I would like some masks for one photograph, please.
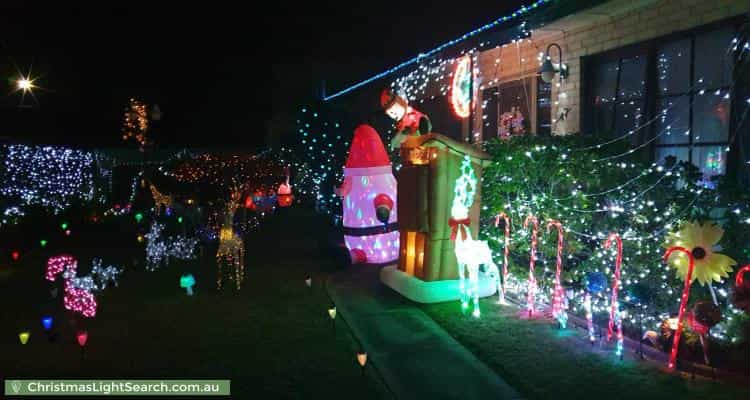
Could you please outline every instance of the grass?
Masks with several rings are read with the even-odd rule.
[[[481,300],[482,312],[481,320],[462,315],[456,303],[424,305],[423,310],[471,351],[528,399],[678,399],[731,399],[750,398],[750,390],[727,384],[701,381],[693,381],[670,375],[640,362],[631,360],[618,361],[613,355],[609,357],[585,351],[573,344],[578,342],[571,335],[583,335],[582,331],[559,331],[553,324],[544,321],[519,319],[515,308],[498,306],[493,299]]]
[[[344,324],[337,323],[335,329],[327,314],[330,301],[323,286],[326,278],[338,268],[330,259],[321,255],[314,239],[326,230],[326,221],[302,211],[291,210],[291,214],[275,217],[247,239],[246,282],[240,293],[229,290],[216,292],[214,248],[206,248],[202,257],[195,262],[173,263],[157,272],[143,271],[143,246],[136,244],[132,218],[125,217],[98,227],[73,227],[75,234],[68,239],[50,232],[50,242],[67,244],[28,253],[17,263],[0,262],[0,379],[19,378],[202,378],[231,379],[233,398],[388,398],[387,390],[370,369],[364,377],[356,360],[357,345]],[[80,259],[79,270],[86,271],[90,257],[101,256],[105,263],[115,262],[127,267],[118,286],[97,295],[99,306],[97,316],[91,319],[74,318],[62,308],[61,290],[57,299],[51,299],[50,284],[43,280],[45,258],[60,250],[70,252]],[[178,284],[179,277],[186,269],[196,276],[195,296],[189,298]],[[46,314],[54,315],[57,340],[49,341],[39,320]],[[89,341],[83,360],[74,336],[79,327],[89,331]],[[30,343],[20,345],[17,334],[23,329],[31,330]],[[304,280],[310,274],[313,288],[306,287]]]

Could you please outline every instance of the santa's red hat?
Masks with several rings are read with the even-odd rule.
[[[359,126],[355,129],[350,151],[345,166],[347,168],[364,168],[388,166],[391,165],[389,157],[379,135],[375,129],[368,125],[364,124]]]

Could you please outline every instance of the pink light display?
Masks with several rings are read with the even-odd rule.
[[[495,222],[495,227],[498,227],[500,220],[503,219],[504,221],[504,255],[503,270],[502,274],[503,278],[501,290],[501,297],[500,304],[507,304],[505,297],[506,288],[508,275],[509,245],[510,237],[510,218],[504,213],[502,212],[497,215]]]
[[[532,215],[528,215],[524,222],[524,229],[528,229],[529,222],[533,225],[531,235],[530,261],[529,268],[527,303],[528,314],[530,318],[534,314],[534,309],[536,285],[535,272],[536,250],[537,244],[538,222],[537,218]]]
[[[555,319],[557,319],[562,328],[566,328],[567,318],[567,313],[564,304],[564,292],[561,283],[562,259],[562,255],[564,244],[564,232],[562,224],[556,220],[549,220],[547,226],[547,231],[549,232],[551,228],[555,227],[558,234],[556,260],[556,271],[552,307],[552,314]]]
[[[686,274],[684,287],[679,308],[678,319],[678,325],[673,337],[673,342],[668,367],[672,371],[675,369],[678,352],[679,343],[683,326],[683,320],[685,309],[687,305],[692,279],[692,275],[695,265],[695,261],[691,251],[681,246],[674,246],[667,249],[664,255],[664,261],[667,262],[672,253],[676,251],[684,253],[688,258],[689,262],[688,269]]]
[[[55,256],[48,259],[45,275],[46,280],[53,282],[55,281],[58,275],[66,271],[72,271],[74,276],[77,268],[77,262],[74,257],[66,254]]]
[[[617,245],[617,251],[614,275],[614,279],[612,283],[612,289],[610,313],[610,317],[608,325],[608,332],[607,339],[611,340],[616,325],[617,331],[617,342],[616,353],[618,356],[622,356],[623,341],[622,324],[622,320],[619,309],[618,292],[621,275],[622,251],[622,241],[619,235],[613,232],[608,237],[604,245],[604,249],[609,249],[613,241],[615,241]]]
[[[357,248],[366,255],[364,262],[377,264],[395,261],[399,255],[399,235],[397,221],[397,181],[393,175],[390,160],[378,133],[370,125],[360,125],[355,130],[348,158],[344,170],[344,183],[338,190],[343,199],[343,222],[346,246],[352,252]],[[391,204],[390,213],[385,219],[384,207]],[[380,219],[378,213],[380,207]],[[375,201],[378,197],[377,206]],[[387,197],[390,201],[385,201]]]
[[[50,281],[54,282],[59,275],[63,275],[65,292],[63,302],[66,309],[82,314],[85,317],[94,317],[96,314],[97,304],[94,295],[88,290],[74,286],[73,281],[77,273],[77,260],[72,256],[63,254],[49,258],[47,264],[45,278]]]

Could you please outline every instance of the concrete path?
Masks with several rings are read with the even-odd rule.
[[[378,276],[380,267],[355,265],[347,270],[331,277],[327,285],[328,291],[336,306],[338,315],[344,318],[368,355],[368,364],[377,369],[387,385],[398,399],[521,399],[520,395],[494,372],[459,343],[415,305],[381,283]]]

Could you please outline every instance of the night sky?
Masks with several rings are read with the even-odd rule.
[[[154,138],[160,146],[207,146],[252,148],[263,144],[268,120],[275,115],[285,115],[311,98],[324,78],[329,94],[348,84],[367,77],[516,9],[522,2],[494,0],[465,3],[428,1],[398,2],[306,2],[301,5],[283,1],[264,2],[262,9],[249,3],[239,7],[210,2],[199,8],[178,3],[168,7],[127,2],[117,7],[82,8],[70,7],[33,7],[22,4],[0,5],[0,112],[0,138],[13,141],[91,146],[123,145],[120,136],[122,112],[130,96],[159,106],[164,114]],[[26,98],[22,109],[19,93],[13,93],[17,67],[24,73],[33,65],[37,99]]]

